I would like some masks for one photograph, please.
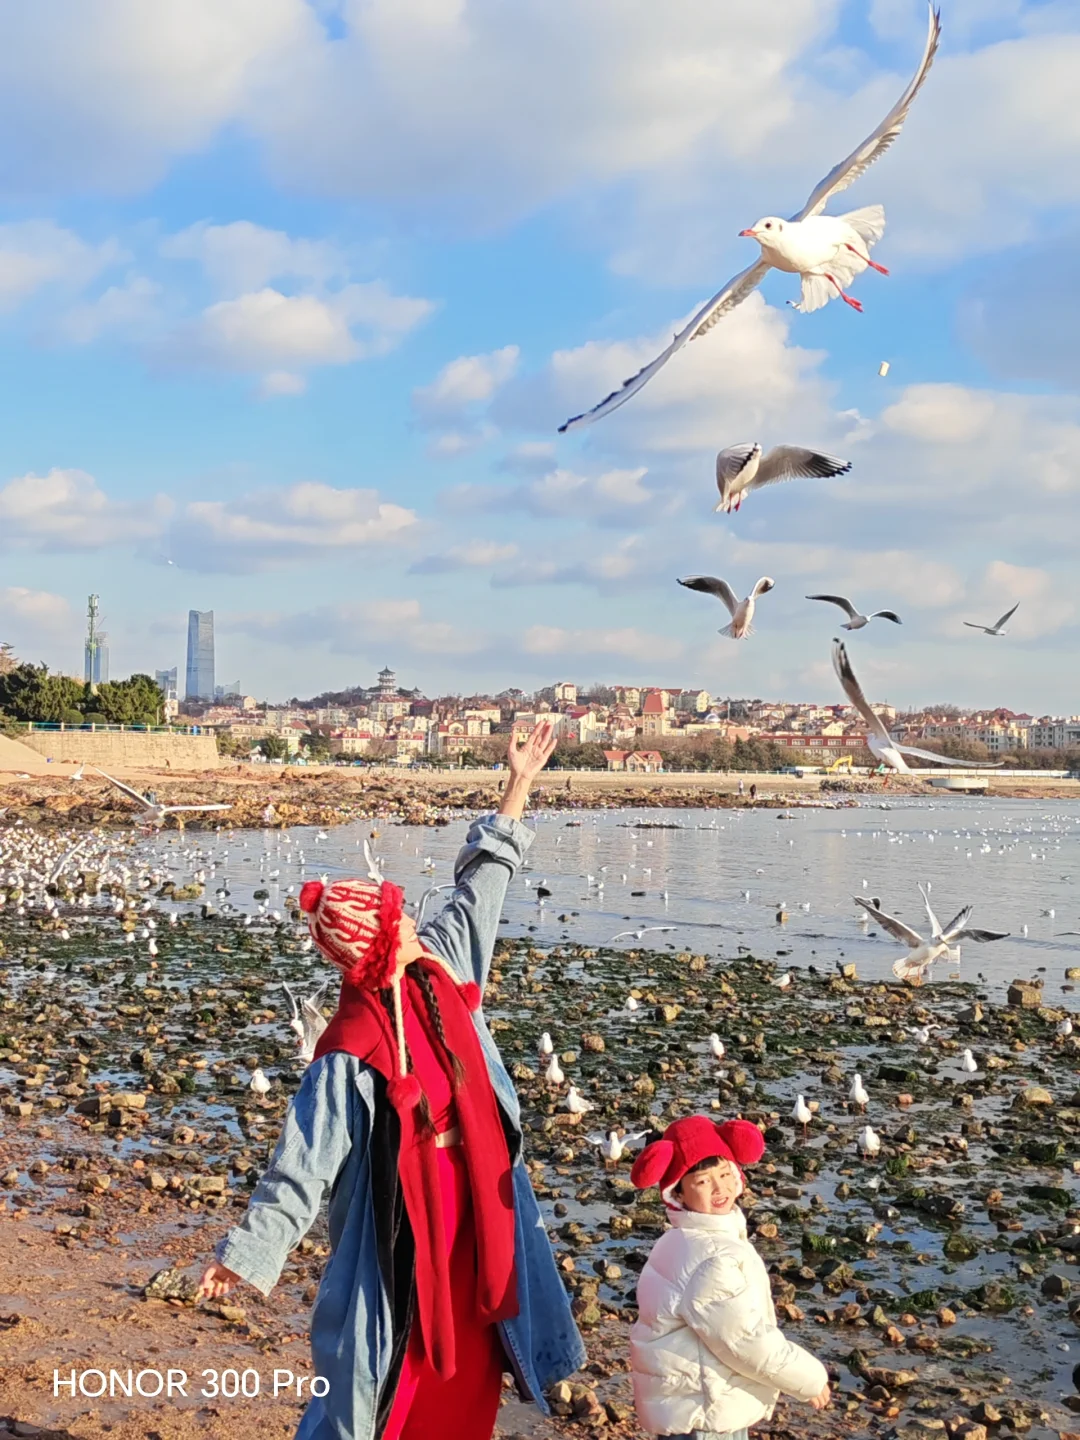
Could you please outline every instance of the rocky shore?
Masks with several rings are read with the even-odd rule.
[[[300,825],[333,826],[370,818],[437,827],[467,814],[497,809],[505,777],[494,771],[482,781],[439,774],[365,776],[361,771],[276,769],[268,773],[242,767],[235,773],[208,772],[197,776],[145,775],[131,782],[144,793],[150,789],[162,804],[229,804],[229,811],[185,816],[185,829],[196,830],[285,827]],[[563,811],[652,807],[676,809],[751,806],[781,808],[821,800],[813,793],[782,785],[783,777],[770,777],[774,784],[754,801],[736,794],[730,777],[716,777],[716,788],[665,784],[661,776],[645,790],[631,782],[595,787],[576,776],[535,787],[530,803],[533,809]],[[20,819],[27,824],[45,827],[125,826],[137,819],[137,805],[108,782],[88,776],[77,784],[59,776],[8,782],[0,792],[0,825]],[[853,792],[823,797],[834,804],[855,804]]]
[[[522,1096],[530,1167],[590,1351],[586,1371],[552,1395],[557,1418],[546,1421],[507,1392],[501,1433],[531,1437],[637,1436],[625,1364],[636,1276],[664,1222],[656,1195],[629,1186],[629,1158],[605,1164],[591,1138],[612,1128],[647,1129],[694,1110],[744,1116],[763,1125],[768,1149],[743,1204],[770,1271],[783,1326],[826,1360],[840,1388],[828,1413],[782,1403],[761,1436],[877,1435],[905,1440],[1060,1435],[1080,1429],[1072,1362],[1080,1357],[1080,1190],[1080,1043],[1059,1031],[1074,974],[1015,986],[1003,1006],[958,983],[913,989],[815,969],[813,952],[765,957],[537,946],[525,937],[500,943],[484,1007]],[[321,1223],[294,1253],[269,1301],[244,1288],[222,1304],[194,1304],[193,1279],[219,1236],[243,1210],[300,1076],[281,981],[309,987],[323,972],[290,915],[245,921],[172,904],[135,879],[89,896],[76,876],[54,884],[55,914],[8,893],[0,913],[0,1349],[8,1433],[87,1440],[291,1435],[302,1404],[292,1389],[270,1395],[275,1370],[309,1381],[306,1318],[327,1251]],[[195,1377],[228,1369],[262,1378],[259,1397],[54,1397],[54,1370],[169,1368]],[[549,1030],[566,1076],[596,1108],[582,1120],[565,1109],[566,1087],[545,1084],[536,1041]],[[882,1143],[876,1156],[860,1154],[855,1137],[869,1123]],[[806,1133],[789,1115],[798,1092],[815,1112]],[[870,1094],[865,1116],[847,1098],[856,1071]],[[153,957],[137,939],[155,914]],[[271,1081],[265,1098],[250,1086],[257,1068]],[[713,1060],[708,1035],[722,1038],[725,1059]],[[958,1062],[966,1047],[978,1063],[971,1075]],[[792,965],[788,988],[772,983]]]

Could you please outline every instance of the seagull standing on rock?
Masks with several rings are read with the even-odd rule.
[[[807,1129],[812,1119],[812,1112],[805,1102],[801,1092],[797,1097],[792,1112],[792,1118],[802,1126],[804,1140],[807,1134]]]
[[[861,1154],[866,1158],[872,1158],[880,1152],[882,1143],[879,1135],[873,1130],[871,1126],[867,1125],[858,1133],[856,1144]]]
[[[846,189],[883,155],[898,137],[911,106],[932,65],[940,39],[940,14],[930,5],[928,36],[920,65],[901,97],[874,131],[815,187],[802,209],[786,221],[769,215],[739,234],[756,239],[761,247],[760,257],[731,280],[696,312],[663,352],[592,409],[568,420],[559,429],[561,434],[594,421],[616,410],[635,394],[689,341],[700,337],[747,298],[773,268],[801,275],[802,292],[798,310],[815,310],[837,296],[859,311],[862,304],[845,293],[845,286],[868,266],[887,274],[883,267],[870,260],[869,247],[881,238],[886,224],[882,206],[868,206],[841,216],[826,216],[821,213],[832,196]]]
[[[850,1102],[858,1109],[859,1113],[865,1113],[869,1100],[869,1096],[863,1084],[860,1073],[856,1072],[853,1077],[848,1097]]]

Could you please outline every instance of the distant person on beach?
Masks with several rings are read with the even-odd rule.
[[[740,797],[744,796],[745,792],[745,785],[743,779],[740,778],[738,782],[737,792]]]
[[[457,861],[453,899],[420,933],[402,909],[403,891],[379,877],[304,884],[299,900],[319,950],[343,972],[339,1004],[289,1109],[277,1147],[242,1220],[221,1242],[199,1285],[202,1295],[218,1299],[242,1279],[267,1295],[328,1195],[331,1251],[314,1304],[310,1328],[315,1377],[296,1440],[491,1440],[505,1371],[512,1371],[520,1393],[548,1413],[546,1391],[581,1366],[586,1356],[525,1167],[519,1101],[480,1009],[507,888],[534,836],[521,822],[531,785],[555,749],[554,727],[542,722],[520,748],[511,741],[508,780],[498,814],[474,822]]]
[[[638,1421],[648,1434],[668,1440],[748,1440],[748,1427],[770,1417],[781,1392],[823,1410],[830,1398],[827,1370],[819,1360],[783,1335],[777,1326],[768,1271],[748,1238],[745,1217],[735,1202],[745,1187],[741,1166],[759,1161],[765,1149],[762,1134],[756,1126],[741,1119],[718,1124],[703,1115],[674,1121],[635,1161],[630,1178],[639,1189],[658,1184],[670,1227],[654,1244],[637,1285],[638,1319],[631,1330],[631,1368]]]
[[[751,802],[756,802],[757,794],[757,788],[756,783],[752,783],[750,787],[749,794]]]

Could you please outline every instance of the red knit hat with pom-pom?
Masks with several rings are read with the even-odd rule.
[[[729,1160],[739,1167],[759,1161],[765,1150],[763,1135],[756,1125],[744,1120],[731,1120],[718,1125],[704,1115],[680,1118],[667,1127],[662,1138],[648,1145],[637,1158],[631,1170],[631,1180],[635,1187],[643,1189],[658,1184],[664,1198],[699,1161],[716,1157]]]

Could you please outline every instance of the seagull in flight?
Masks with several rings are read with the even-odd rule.
[[[282,987],[289,999],[292,1010],[289,1026],[296,1034],[300,1057],[306,1063],[311,1063],[317,1042],[327,1027],[328,1023],[319,1009],[323,996],[330,983],[328,979],[322,983],[310,997],[302,997],[298,1003],[293,991],[287,983],[282,982]]]
[[[1004,627],[1018,609],[1019,601],[1012,608],[1003,615],[991,626],[985,626],[972,622],[962,622],[966,627],[978,629],[987,635],[996,636],[1002,636],[1006,633]]]
[[[875,758],[898,772],[909,773],[911,768],[903,757],[909,756],[949,767],[992,768],[1004,762],[962,761],[895,742],[883,723],[869,705],[851,667],[844,644],[838,639],[833,640],[833,664],[849,701],[862,716],[868,727],[867,746]]]
[[[620,932],[611,938],[609,944],[624,938],[631,938],[640,941],[646,933],[655,932],[670,932],[675,930],[676,926],[647,926],[636,929]]]
[[[858,612],[850,600],[842,596],[828,595],[812,595],[805,597],[809,600],[831,603],[845,611],[849,618],[847,622],[842,624],[842,628],[851,631],[863,628],[874,618],[884,618],[897,624],[903,624],[899,616],[891,610],[883,610],[864,615]]]
[[[926,46],[919,67],[903,94],[875,130],[819,182],[800,211],[786,221],[769,216],[741,234],[758,240],[762,254],[701,307],[661,354],[590,410],[572,418],[559,427],[560,434],[591,423],[617,409],[642,388],[688,341],[698,338],[746,299],[758,286],[772,267],[802,275],[802,295],[797,309],[815,310],[837,295],[854,308],[863,308],[843,288],[868,266],[884,270],[869,258],[868,247],[880,239],[885,227],[883,207],[873,206],[835,217],[821,214],[830,198],[846,189],[889,149],[899,135],[912,104],[931,68],[940,40],[940,13],[930,5]]]
[[[987,943],[1007,938],[1009,932],[996,932],[969,927],[967,923],[974,907],[967,905],[943,928],[931,906],[926,887],[919,884],[931,930],[931,936],[927,940],[911,927],[880,909],[877,902],[853,896],[855,902],[888,933],[908,946],[909,954],[897,960],[891,968],[898,979],[919,985],[936,961],[946,958],[954,962],[959,959],[958,942],[965,939],[978,943]]]
[[[766,593],[774,588],[775,582],[771,577],[763,577],[759,579],[748,597],[739,602],[728,582],[722,579],[710,576],[695,576],[685,579],[679,579],[678,583],[693,590],[712,595],[725,605],[732,617],[732,623],[718,632],[734,640],[742,639],[753,632],[752,621],[758,596]]]
[[[716,482],[721,498],[714,511],[737,512],[743,500],[750,492],[771,484],[798,478],[830,478],[849,472],[852,463],[826,453],[789,445],[777,446],[765,454],[760,443],[742,443],[724,449],[716,456]]]
[[[143,813],[139,822],[143,827],[161,829],[170,814],[225,811],[232,808],[230,804],[178,805],[164,805],[149,799],[136,790],[93,766],[96,772],[143,807]]]

